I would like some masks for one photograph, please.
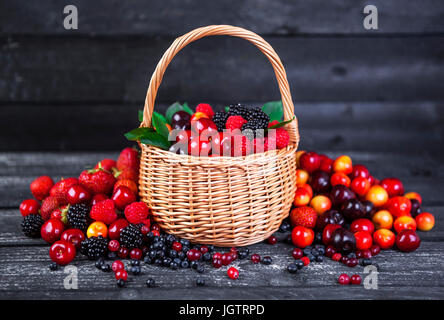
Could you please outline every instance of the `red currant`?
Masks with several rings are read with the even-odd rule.
[[[118,240],[112,240],[108,243],[108,247],[109,251],[114,252],[118,251],[120,247],[120,242],[119,244]]]
[[[133,248],[130,252],[130,254],[129,254],[131,259],[140,260],[142,257],[142,250],[137,248]]]
[[[259,263],[261,259],[260,255],[256,254],[253,254],[251,257],[251,261],[256,264],[257,263]]]
[[[122,261],[118,260],[115,260],[112,264],[111,269],[112,267],[113,272],[117,272],[118,270],[122,270],[124,269],[124,265]]]
[[[381,181],[380,184],[387,192],[389,196],[389,197],[402,196],[404,193],[404,187],[402,183],[399,179],[395,178],[386,178]]]
[[[310,263],[310,259],[306,256],[305,256],[301,258],[301,260],[304,264],[304,266],[308,266]]]
[[[347,274],[341,274],[338,279],[339,284],[343,285],[347,285],[349,284],[351,279],[350,278]]]
[[[202,253],[198,250],[194,249],[191,249],[187,252],[187,256],[188,260],[192,261],[196,261],[200,259],[202,255]]]
[[[325,255],[330,258],[335,254],[336,254],[336,250],[333,246],[329,245],[329,247],[328,245],[325,251]]]
[[[117,254],[120,258],[124,259],[127,258],[128,254],[128,249],[125,247],[120,247],[118,251],[118,254]]]
[[[267,240],[268,244],[275,245],[277,242],[277,238],[274,236],[270,236]]]
[[[225,265],[225,266],[230,264],[233,260],[233,259],[232,255],[228,253],[224,253],[223,255],[222,253],[221,260],[223,265]]]
[[[332,256],[332,260],[336,261],[340,261],[342,259],[342,255],[339,253],[334,253]]]
[[[360,285],[362,281],[362,280],[361,276],[360,276],[356,274],[351,276],[351,281],[350,283],[354,285]]]
[[[182,244],[179,242],[175,241],[174,243],[173,241],[172,248],[173,249],[178,252],[182,250]]]
[[[292,254],[293,258],[297,260],[303,257],[303,251],[299,248],[295,248],[292,250]]]
[[[235,268],[234,267],[230,267],[227,271],[227,273],[229,278],[234,280],[238,279],[239,275],[239,271]]]
[[[357,258],[349,258],[346,264],[349,267],[353,267],[357,266],[359,262]]]
[[[379,246],[375,244],[376,245],[373,245],[370,249],[371,255],[374,256],[378,255],[379,254],[381,250]]]
[[[222,255],[221,253],[217,252],[213,254],[212,258],[215,259],[221,259]]]
[[[214,268],[218,268],[222,267],[222,262],[220,258],[213,258],[212,264]]]
[[[370,175],[369,171],[364,165],[356,164],[357,165],[353,165],[352,171],[350,175],[352,179],[355,179],[359,177],[364,178],[368,178]]]
[[[209,250],[207,246],[206,245],[202,245],[200,248],[201,253],[204,254],[208,252]]]
[[[116,280],[123,279],[121,280],[127,281],[128,275],[127,271],[122,269],[120,269],[115,272],[115,276]]]

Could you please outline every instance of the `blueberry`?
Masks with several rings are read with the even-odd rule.
[[[154,262],[152,258],[149,256],[145,256],[144,258],[144,262],[147,264],[152,264]]]
[[[131,266],[140,266],[140,260],[134,259],[132,259],[130,263]]]
[[[306,255],[307,257],[310,261],[314,261],[316,259],[315,256],[310,253],[311,254]]]
[[[115,260],[117,258],[117,254],[116,252],[108,251],[107,256],[108,259],[111,260]]]
[[[323,262],[324,260],[323,256],[321,255],[320,255],[316,257],[316,262]]]
[[[173,261],[174,262],[171,262],[169,267],[173,270],[177,270],[179,268],[179,264]]]
[[[204,286],[205,284],[205,280],[203,278],[199,277],[196,279],[196,285],[199,286]]]
[[[208,252],[204,253],[202,256],[202,260],[205,261],[210,261],[211,259],[211,254]]]
[[[311,254],[312,249],[311,247],[307,247],[303,249],[303,251],[304,255],[309,256],[307,255]]]
[[[350,252],[347,256],[349,259],[352,258],[356,258],[356,254],[354,252]]]
[[[169,267],[172,261],[172,259],[167,257],[168,258],[164,258],[162,262],[162,265],[166,267]]]
[[[318,257],[320,254],[318,250],[317,249],[313,249],[312,248],[311,253],[314,257]]]
[[[304,264],[302,260],[300,259],[299,259],[294,262],[298,269],[302,269],[304,266]]]
[[[180,267],[183,268],[189,268],[190,266],[188,261],[187,260],[183,260],[180,264]]]
[[[138,275],[141,273],[141,267],[139,266],[132,266],[130,269],[130,271],[132,274],[137,276]]]
[[[105,259],[102,258],[98,259],[95,263],[95,265],[97,269],[101,269],[101,268],[104,263],[104,260]]]
[[[120,288],[125,286],[125,281],[123,279],[119,279],[118,281],[117,279],[117,286],[120,287]]]
[[[58,267],[57,263],[53,262],[49,265],[49,269],[52,271],[54,271],[58,269]]]
[[[205,272],[205,268],[203,264],[199,264],[197,268],[196,269],[197,272],[199,273],[203,273]]]
[[[151,278],[149,278],[146,282],[146,286],[149,288],[154,288],[155,286],[155,280]]]
[[[263,257],[261,261],[263,263],[261,264],[268,265],[272,264],[272,258],[270,256],[267,256]]]
[[[298,270],[298,268],[296,264],[294,263],[292,263],[287,266],[287,270],[288,272],[293,274],[297,272]]]
[[[110,264],[104,264],[101,266],[101,270],[105,272],[109,272],[111,271],[111,267]]]
[[[362,259],[361,261],[361,265],[363,266],[367,266],[372,264],[372,261],[369,259]]]
[[[190,267],[193,269],[197,269],[198,265],[199,265],[197,261],[191,261],[190,263]]]

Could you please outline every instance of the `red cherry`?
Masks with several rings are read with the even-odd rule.
[[[24,217],[30,214],[38,214],[40,207],[40,206],[39,202],[34,199],[29,199],[25,200],[21,203],[19,208],[22,215]]]
[[[395,218],[402,216],[411,216],[411,203],[410,199],[407,198],[402,196],[396,196],[392,198],[391,198],[386,202],[385,207]]]
[[[359,250],[365,250],[370,249],[373,243],[372,237],[370,233],[363,231],[359,231],[355,233],[354,234],[356,241],[356,248]]]
[[[70,242],[65,241],[63,240],[59,240],[52,244],[50,248],[49,253],[51,260],[58,264],[59,265],[63,266],[68,264],[75,258],[76,252],[75,246]]]
[[[310,173],[314,172],[314,171],[318,170],[321,164],[321,158],[317,153],[313,152],[307,152],[302,154],[299,160],[300,166],[303,169]]]
[[[58,240],[59,240],[63,232],[65,227],[62,221],[58,219],[49,219],[42,225],[41,229],[41,233],[42,239],[49,243],[53,243]]]
[[[328,157],[324,155],[320,155],[321,160],[319,168],[319,170],[329,173],[331,173],[333,164],[333,160]]]
[[[123,269],[119,269],[115,272],[115,276],[116,280],[118,280],[123,279],[121,280],[127,281],[128,275],[127,271]]]
[[[210,155],[211,151],[211,142],[204,140],[200,137],[194,137],[190,142],[188,149],[188,153],[193,156],[206,156]]]
[[[108,232],[108,237],[112,240],[117,240],[119,239],[121,230],[128,226],[129,224],[129,222],[125,219],[118,219],[112,223],[109,227]]]
[[[293,258],[297,260],[303,257],[303,251],[299,248],[295,248],[292,250],[292,254]]]
[[[326,246],[330,245],[330,244],[332,240],[332,235],[335,230],[341,228],[341,225],[337,224],[330,224],[326,225],[323,231],[322,237],[322,241]]]
[[[229,278],[234,280],[238,279],[239,275],[239,271],[235,268],[234,267],[230,267],[227,271],[227,274]]]
[[[397,178],[386,178],[381,181],[380,184],[387,192],[390,198],[396,196],[400,196],[404,194],[404,187],[401,181]]]
[[[353,179],[360,177],[365,178],[367,178],[371,175],[370,174],[368,170],[364,165],[356,164],[357,165],[353,165],[353,168],[351,173],[350,176]]]
[[[91,194],[90,193],[86,188],[79,184],[71,186],[67,191],[66,194],[66,199],[70,205],[88,202],[91,198]]]
[[[109,197],[107,195],[103,194],[97,194],[95,195],[94,195],[91,201],[91,206],[93,206],[98,203],[105,200],[109,199]]]
[[[293,230],[291,235],[293,244],[297,247],[302,248],[304,248],[312,244],[314,239],[314,231],[311,229],[304,227],[300,226],[296,226]]]
[[[369,190],[371,186],[371,185],[368,179],[367,178],[359,177],[358,177],[353,179],[350,186],[351,190],[360,196],[365,196]]]
[[[131,259],[140,260],[142,257],[142,250],[137,248],[135,248],[131,250],[129,254]]]
[[[350,282],[350,277],[346,274],[341,274],[338,279],[339,284],[344,285],[348,285]]]
[[[111,199],[113,200],[117,208],[118,209],[122,211],[124,210],[126,206],[136,201],[136,197],[132,190],[125,186],[119,186],[115,191],[113,194]]]
[[[398,249],[404,252],[410,252],[414,251],[420,246],[421,242],[420,238],[419,237],[415,231],[407,229],[400,231],[400,233],[396,236],[396,245]]]
[[[109,240],[108,247],[109,251],[114,252],[118,251],[120,247],[120,245],[119,241],[115,240],[111,240],[110,242]]]
[[[122,261],[118,260],[115,260],[112,264],[111,269],[112,267],[113,272],[117,272],[118,270],[122,270],[124,269],[124,265]]]
[[[83,232],[79,229],[69,229],[65,231],[64,231],[61,236],[61,240],[63,240],[71,243],[77,248],[75,249],[80,249],[82,241],[86,240],[85,239],[85,236]]]
[[[373,234],[373,233],[375,229],[373,222],[368,219],[363,218],[361,219],[354,220],[350,226],[350,231],[352,231],[354,233],[360,231],[369,232],[367,233]]]

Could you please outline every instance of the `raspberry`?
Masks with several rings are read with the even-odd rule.
[[[290,216],[291,221],[293,225],[298,226],[302,226],[308,228],[314,228],[316,225],[317,218],[317,214],[315,210],[313,208],[306,206],[302,207],[297,207],[291,211]]]
[[[128,221],[133,224],[138,224],[143,222],[147,217],[149,213],[149,209],[147,205],[143,202],[134,202],[127,206],[126,207],[124,211],[125,216]]]
[[[103,222],[108,225],[115,221],[117,218],[117,216],[115,208],[114,201],[110,199],[108,199],[97,203],[93,206],[90,213],[90,217],[94,220]]]
[[[252,148],[250,140],[246,137],[242,135],[234,135],[233,138],[232,145],[231,156],[245,156],[250,154],[252,150]]]
[[[196,113],[199,112],[201,112],[207,115],[210,119],[213,118],[214,114],[214,112],[211,106],[211,105],[205,103],[201,103],[196,106]]]
[[[276,129],[276,147],[279,149],[285,148],[289,143],[289,136],[288,132],[284,129],[283,128],[280,128]]]
[[[226,129],[233,130],[237,129],[241,129],[244,124],[248,122],[241,116],[229,116],[226,122]]]

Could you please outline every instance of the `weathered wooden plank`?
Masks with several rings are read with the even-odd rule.
[[[160,2],[132,1],[128,3],[114,0],[89,2],[85,0],[73,0],[69,3],[76,5],[79,11],[79,30],[68,31],[63,28],[63,7],[67,4],[52,0],[39,1],[39,5],[23,0],[17,1],[3,1],[0,5],[0,33],[52,35],[56,34],[109,35],[149,35],[176,36],[199,26],[213,24],[231,24],[241,26],[263,34],[281,34],[286,35],[309,34],[371,34],[363,28],[363,11],[366,1],[340,0],[326,2],[319,0],[307,2],[301,1],[276,0],[271,2],[265,0],[229,1],[215,2],[197,1],[185,2],[177,0],[168,0]],[[441,20],[444,10],[442,2],[438,0],[410,1],[389,1],[376,0],[371,3],[377,6],[379,11],[379,29],[376,33],[423,33],[444,32]]]
[[[102,292],[101,298],[107,298],[119,295],[131,297],[135,293],[159,298],[174,297],[185,288],[190,290],[188,298],[200,297],[201,289],[190,289],[195,287],[195,279],[198,274],[192,270],[181,270],[175,271],[153,266],[142,266],[142,276],[130,278],[127,291],[116,288],[112,273],[103,273],[97,270],[92,262],[81,260],[73,263],[78,269],[78,280],[79,290],[75,293],[63,289],[63,280],[66,275],[62,269],[52,273],[48,268],[47,248],[33,247],[12,248],[0,247],[0,254],[4,257],[0,263],[0,292],[4,295],[28,297],[35,297],[35,291],[53,292],[48,297],[53,297],[57,294],[78,297],[88,292]],[[261,244],[252,246],[252,251],[271,255],[275,261],[270,266],[256,265],[247,260],[235,261],[234,265],[239,269],[241,276],[237,281],[230,281],[225,274],[226,267],[221,269],[208,268],[203,275],[207,282],[208,287],[201,290],[210,290],[218,288],[221,292],[217,298],[234,298],[227,289],[238,289],[250,296],[261,292],[264,298],[282,297],[297,298],[303,291],[292,291],[296,288],[314,289],[318,291],[333,292],[338,288],[336,281],[338,275],[343,272],[364,274],[361,266],[351,269],[328,259],[325,263],[314,263],[294,276],[285,271],[285,266],[293,260],[288,251],[279,250],[280,245],[273,246]],[[441,254],[444,247],[444,243],[425,243],[417,252],[406,254],[393,251],[384,252],[375,258],[380,267],[378,278],[378,286],[386,291],[382,294],[376,294],[376,290],[365,290],[362,286],[349,292],[344,292],[344,297],[356,293],[361,297],[372,297],[401,298],[399,289],[405,288],[421,287],[420,292],[416,291],[417,298],[438,298],[443,296],[444,273],[440,272],[444,262]],[[155,293],[157,289],[140,291],[145,287],[145,280],[149,277],[154,277],[159,286],[160,293]],[[327,297],[326,293],[317,293],[312,289],[310,298]],[[279,288],[280,292],[273,290],[269,291],[264,288]],[[397,288],[390,294],[387,290]]]
[[[0,246],[46,246],[47,244],[42,240],[31,239],[23,235],[21,231],[21,225],[22,217],[17,207],[11,209],[0,209]],[[423,242],[435,242],[444,241],[444,206],[431,206],[425,205],[423,209],[434,214],[436,219],[435,227],[429,232],[422,232],[418,231]],[[276,233],[280,237],[284,237],[284,234]]]
[[[442,90],[441,85],[444,81],[444,67],[442,53],[444,49],[443,37],[439,35],[426,37],[309,37],[295,38],[267,37],[282,59],[285,65],[295,101],[364,101],[395,100],[399,101],[442,100]],[[57,37],[45,39],[23,36],[13,36],[0,39],[0,101],[68,102],[128,102],[143,103],[150,76],[159,59],[172,41],[159,38],[148,42],[145,38],[133,37],[124,40],[105,37],[95,38],[76,37],[72,38]],[[268,101],[280,97],[271,67],[253,45],[239,39],[219,37],[203,40],[189,46],[176,57],[167,72],[159,93],[158,101],[219,101],[225,103],[236,101]]]
[[[295,103],[295,112],[298,118],[301,135],[301,148],[333,150],[387,151],[405,154],[442,153],[441,143],[444,129],[443,105],[439,102],[382,102],[339,102],[337,103]],[[122,133],[138,126],[137,110],[143,108],[139,105],[110,104],[90,105],[67,104],[53,105],[14,105],[2,105],[5,116],[0,118],[0,150],[19,151],[32,150],[36,151],[49,150],[117,150],[128,144]],[[163,112],[169,104],[157,104],[156,110]],[[215,108],[221,108],[223,104],[215,103]],[[261,105],[257,101],[247,105]],[[190,105],[194,107],[196,103],[190,101]]]

